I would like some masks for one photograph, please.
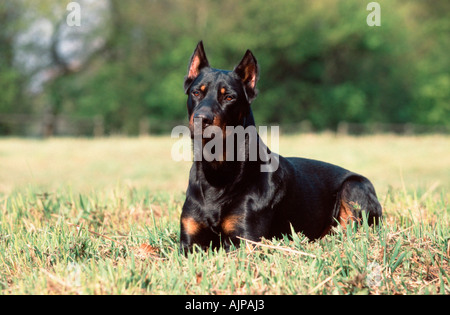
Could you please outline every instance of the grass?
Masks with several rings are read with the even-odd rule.
[[[141,139],[56,139],[46,140],[0,139],[0,249],[0,294],[450,294],[450,208],[449,204],[450,170],[450,140],[444,136],[400,137],[391,136],[339,137],[324,135],[284,136],[280,144],[280,152],[285,155],[299,155],[333,162],[366,175],[373,181],[384,209],[384,223],[375,229],[364,224],[358,229],[337,228],[334,234],[315,242],[309,242],[299,233],[283,239],[265,240],[259,244],[242,242],[242,246],[228,253],[217,251],[197,252],[187,257],[179,254],[179,220],[190,162],[174,163],[170,157],[170,149],[175,140],[165,137],[152,137]]]

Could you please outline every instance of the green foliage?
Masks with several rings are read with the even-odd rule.
[[[137,133],[140,119],[144,116],[161,123],[185,119],[185,99],[182,86],[188,60],[197,42],[203,38],[211,65],[229,70],[239,61],[247,48],[253,51],[261,66],[260,95],[253,105],[258,123],[291,123],[309,119],[317,129],[335,128],[340,121],[363,122],[413,123],[447,125],[450,118],[450,62],[448,58],[450,22],[446,13],[450,10],[449,1],[432,2],[380,0],[381,12],[381,27],[369,27],[366,23],[368,2],[323,0],[313,1],[284,0],[275,2],[265,1],[196,1],[180,0],[127,2],[108,0],[106,9],[97,13],[103,22],[94,30],[98,37],[88,34],[80,34],[87,48],[100,38],[104,44],[103,48],[93,52],[82,71],[68,72],[47,82],[43,94],[47,103],[58,113],[80,116],[104,116],[107,132]],[[15,84],[19,72],[10,65],[0,72],[0,82],[9,92],[0,94],[0,113],[13,112],[18,99],[12,96],[26,93],[24,86]],[[0,13],[5,12],[35,10],[35,20],[41,18],[56,21],[55,12],[60,12],[60,20],[64,21],[64,6],[59,2],[48,0],[39,5],[23,7],[9,0],[0,7]],[[14,31],[11,38],[16,38],[24,28],[8,26]],[[85,25],[96,17],[85,13],[82,21]],[[0,56],[11,50],[11,45],[1,45]],[[30,101],[28,111],[43,109]],[[84,12],[91,10],[90,4],[81,4]]]
[[[24,78],[14,64],[14,39],[18,34],[21,27],[19,14],[22,4],[20,0],[15,4],[1,1],[0,6],[0,86],[1,90],[0,97],[0,115],[3,113],[20,113],[24,110],[25,104],[23,104],[24,100],[22,93],[23,93]],[[0,124],[0,134],[13,132],[14,131]]]

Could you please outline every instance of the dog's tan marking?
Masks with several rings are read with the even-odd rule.
[[[341,199],[340,204],[339,212],[337,220],[340,225],[345,229],[349,221],[354,222],[359,222],[360,220],[359,218],[355,217],[355,213],[353,212],[358,211],[359,207],[360,208],[358,204],[354,202],[350,201],[349,202],[344,199]],[[320,237],[321,238],[327,235],[328,234],[332,234],[332,229],[334,225],[335,224],[332,224],[325,228]]]
[[[354,221],[352,222],[357,221],[356,217],[354,215],[350,205],[346,201],[342,199],[340,208],[338,220],[339,224],[343,226],[345,228],[349,220]]]
[[[204,92],[206,88],[205,84],[204,86],[203,84],[200,88],[202,92]]]
[[[256,84],[256,66],[254,65],[250,65],[245,68],[245,77],[243,78],[243,82],[250,85],[251,88],[255,88]]]
[[[221,88],[221,90],[220,91],[222,95],[226,93],[226,89],[225,88]]]
[[[203,224],[198,222],[194,219],[189,217],[185,218],[181,218],[183,219],[181,221],[185,231],[188,235],[194,235],[198,233],[203,226]]]
[[[221,224],[222,230],[223,230],[225,234],[229,234],[233,233],[236,229],[237,225],[242,221],[242,216],[240,215],[230,215],[226,217],[225,217],[222,222]]]
[[[190,79],[195,79],[199,74],[199,67],[201,62],[199,56],[195,56],[192,61],[190,67],[189,71],[188,76]]]
[[[214,115],[213,124],[215,126],[217,126],[221,128],[222,129],[223,129],[221,117],[220,119],[220,116],[216,115],[215,117]]]

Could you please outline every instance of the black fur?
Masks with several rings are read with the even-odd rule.
[[[180,238],[182,249],[189,251],[196,244],[203,248],[222,246],[229,248],[231,244],[238,244],[240,237],[258,242],[262,237],[268,238],[277,237],[291,233],[291,226],[296,231],[304,233],[309,239],[314,240],[324,235],[338,222],[345,224],[345,219],[358,220],[364,211],[368,214],[370,222],[377,223],[382,213],[373,185],[364,177],[337,166],[319,161],[300,158],[286,158],[279,156],[279,168],[274,172],[261,172],[259,167],[267,163],[259,158],[255,161],[249,159],[247,151],[244,161],[196,161],[191,168],[188,187],[181,217],[181,229]],[[188,67],[188,74],[185,78],[185,91],[188,96],[187,107],[192,135],[194,131],[193,118],[202,118],[202,129],[214,124],[224,130],[226,126],[254,126],[255,124],[250,104],[257,94],[256,85],[259,74],[259,69],[256,59],[250,51],[246,52],[243,59],[233,71],[218,70],[210,67],[201,41],[195,50]],[[238,151],[248,147],[249,137],[245,137],[244,143],[236,143],[234,149]],[[272,153],[264,144],[259,143],[267,152]]]

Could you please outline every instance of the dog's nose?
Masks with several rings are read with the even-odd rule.
[[[213,119],[214,119],[212,115],[203,112],[199,112],[194,114],[194,119],[201,119],[203,125],[211,125],[213,123]]]

